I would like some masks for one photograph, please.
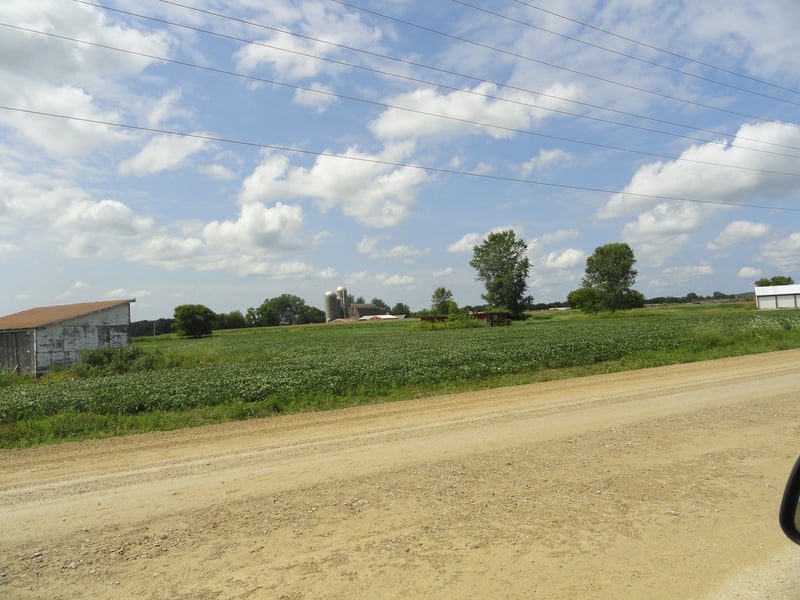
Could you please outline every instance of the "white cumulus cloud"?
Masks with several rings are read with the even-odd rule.
[[[202,151],[207,147],[208,141],[197,137],[160,135],[150,139],[142,150],[136,155],[122,162],[119,166],[119,172],[123,175],[146,175],[177,168],[193,155]]]
[[[520,168],[521,177],[526,177],[535,171],[540,171],[548,168],[553,165],[561,164],[569,162],[573,157],[573,155],[560,149],[555,149],[551,150],[542,150],[534,157],[522,164]]]
[[[276,249],[297,248],[302,247],[306,242],[303,238],[304,215],[300,206],[277,203],[273,208],[256,203],[242,205],[239,217],[236,221],[212,221],[205,226],[202,236],[207,243],[215,247],[264,248]]]
[[[771,202],[796,196],[796,178],[781,173],[796,173],[796,159],[779,153],[753,152],[744,148],[753,147],[753,139],[789,147],[800,146],[800,127],[771,122],[742,125],[732,143],[694,145],[682,153],[679,158],[713,164],[679,161],[651,163],[640,168],[620,194],[615,194],[598,213],[599,218],[622,217],[648,208],[664,200],[652,196],[686,199],[699,202],[750,203],[769,197]],[[715,165],[730,165],[744,168],[728,168]]]
[[[625,224],[622,231],[622,240],[630,245],[634,250],[637,258],[653,266],[660,266],[692,240],[692,234],[706,222],[708,210],[703,207],[687,203],[664,202],[639,215],[636,220]]]
[[[743,221],[735,221],[727,225],[713,241],[708,244],[708,249],[713,250],[722,249],[734,245],[748,242],[765,237],[770,233],[770,228],[767,224],[741,220]]]
[[[797,272],[798,264],[797,256],[800,256],[800,233],[795,232],[783,238],[771,241],[761,246],[759,256],[759,260],[773,267],[795,273]]]
[[[368,154],[351,147],[342,155],[346,157],[319,156],[312,167],[291,167],[288,159],[282,155],[266,153],[261,163],[244,183],[239,198],[243,202],[313,198],[322,212],[337,208],[360,224],[374,228],[394,227],[409,217],[411,207],[416,199],[419,187],[427,178],[426,171],[409,166],[396,166],[374,161],[399,162],[408,156],[414,146],[404,144],[389,146],[377,154]]]
[[[752,267],[747,266],[740,268],[736,275],[739,278],[750,279],[754,280],[761,277],[762,273],[760,269]]]
[[[381,284],[391,286],[411,286],[414,282],[414,278],[406,275],[400,275],[378,274],[377,279]]]

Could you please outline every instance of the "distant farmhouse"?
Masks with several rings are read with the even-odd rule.
[[[0,318],[0,369],[32,375],[43,375],[53,364],[70,365],[78,361],[81,351],[130,346],[130,304],[136,299],[129,299],[34,308]]]
[[[796,284],[790,285],[755,287],[755,296],[757,308],[762,309],[800,308],[800,285]]]

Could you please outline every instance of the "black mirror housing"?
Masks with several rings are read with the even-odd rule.
[[[800,456],[796,462],[787,481],[782,500],[780,509],[779,518],[780,526],[789,539],[800,545]]]

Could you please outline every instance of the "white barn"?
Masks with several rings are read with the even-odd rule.
[[[755,297],[757,308],[762,309],[800,308],[800,285],[796,284],[788,285],[759,287],[755,287]]]
[[[0,318],[0,369],[32,375],[42,375],[54,364],[68,365],[77,362],[82,351],[110,347],[122,347],[130,345],[130,304],[136,299],[128,299],[34,308]]]

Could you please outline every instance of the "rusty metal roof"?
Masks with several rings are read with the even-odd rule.
[[[0,318],[0,330],[8,330],[31,329],[100,311],[128,303],[135,302],[135,298],[125,300],[119,300],[92,302],[33,308]]]

